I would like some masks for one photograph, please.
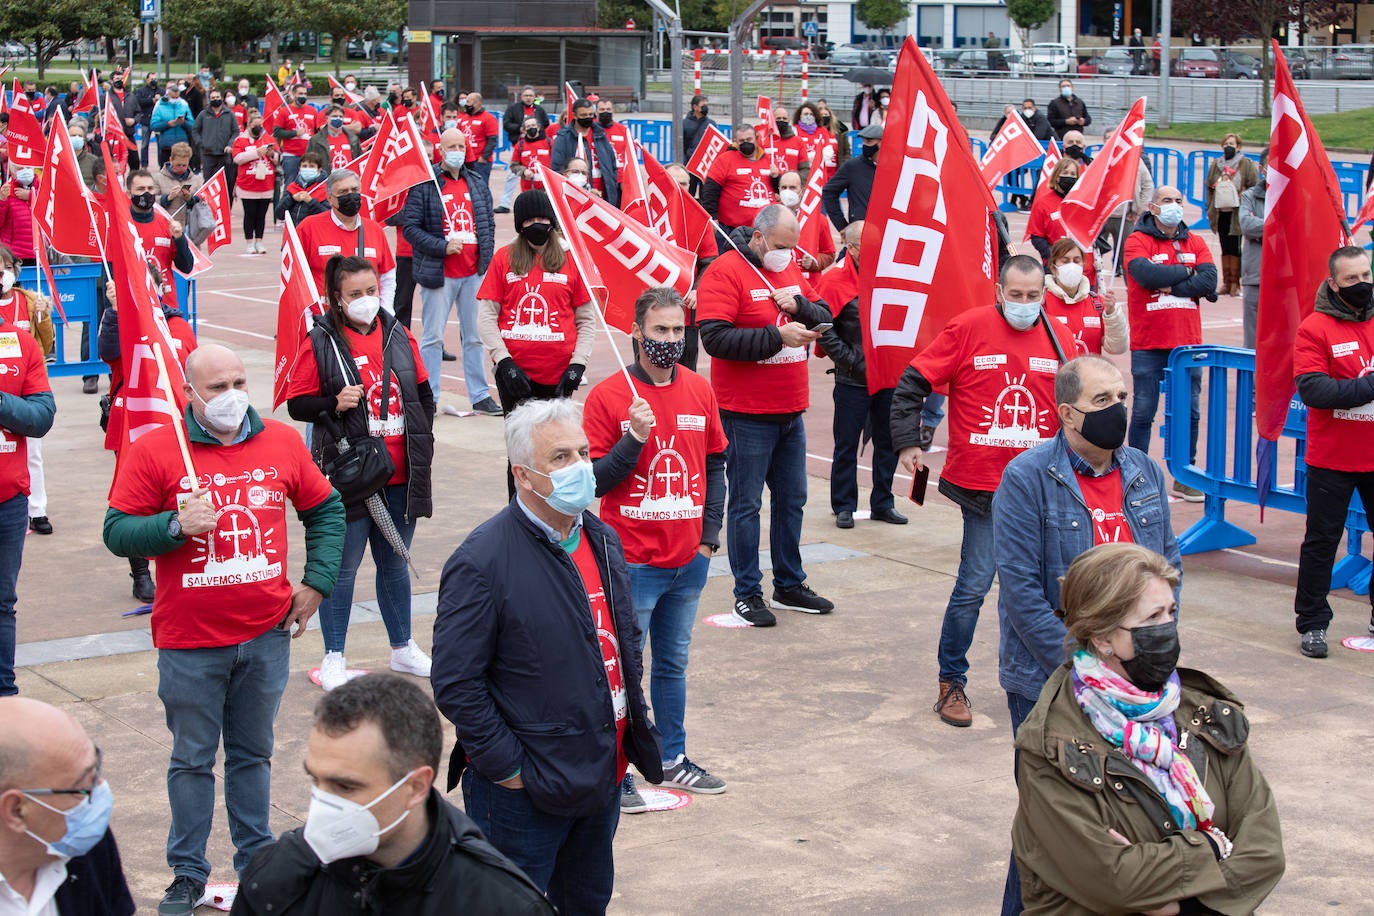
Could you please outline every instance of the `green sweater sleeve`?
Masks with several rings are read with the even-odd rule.
[[[306,548],[306,561],[301,582],[328,597],[335,586],[341,563],[346,527],[346,511],[339,493],[332,489],[330,495],[315,507],[297,513],[305,528]]]
[[[168,525],[174,513],[170,510],[147,516],[130,515],[114,508],[108,508],[103,527],[103,539],[108,549],[117,556],[150,558],[175,550],[185,543],[185,539],[173,539],[167,534]]]

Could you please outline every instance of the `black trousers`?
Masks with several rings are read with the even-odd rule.
[[[256,239],[261,240],[264,234],[267,214],[272,205],[271,199],[263,198],[245,198],[241,201],[243,210],[244,237],[245,241]]]
[[[1374,472],[1346,472],[1309,465],[1307,469],[1307,500],[1306,533],[1301,547],[1295,601],[1296,627],[1299,633],[1328,627],[1333,617],[1329,601],[1332,569],[1341,540],[1353,491],[1358,491],[1367,511],[1374,506]],[[1374,603],[1374,589],[1370,600]]]
[[[833,391],[834,410],[832,429],[834,445],[830,483],[830,499],[833,512],[856,511],[859,497],[858,474],[858,456],[863,430],[869,428],[873,448],[870,508],[874,511],[892,509],[896,505],[891,487],[899,460],[892,446],[889,417],[894,389],[885,389],[871,396],[866,388],[836,382]]]
[[[398,256],[394,259],[396,263],[396,283],[394,303],[394,309],[395,317],[406,330],[410,328],[413,311],[415,284],[413,273],[413,258],[409,256]]]

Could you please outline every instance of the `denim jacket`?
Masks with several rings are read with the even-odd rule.
[[[1094,546],[1093,523],[1069,460],[1068,447],[1062,430],[1055,438],[1017,456],[1008,465],[993,499],[994,543],[999,589],[998,609],[1000,626],[999,681],[1005,691],[1035,700],[1050,675],[1066,661],[1066,628],[1053,612],[1059,606],[1060,580],[1075,557]],[[1160,553],[1181,573],[1181,555],[1171,526],[1165,480],[1157,464],[1141,451],[1123,445],[1117,452],[1124,494],[1123,507],[1135,543]]]

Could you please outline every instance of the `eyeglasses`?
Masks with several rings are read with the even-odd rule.
[[[95,788],[101,781],[101,777],[103,757],[101,748],[95,747],[96,759],[94,774],[91,784],[91,788],[38,788],[20,789],[19,791],[27,795],[75,795],[89,798]]]

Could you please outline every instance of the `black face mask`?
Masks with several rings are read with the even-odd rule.
[[[123,90],[125,84],[123,80],[115,80],[112,85],[115,90]]]
[[[595,121],[594,116],[577,117],[576,122],[579,127],[585,129],[590,129],[593,125]]]
[[[1374,284],[1361,281],[1346,287],[1339,288],[1338,293],[1340,300],[1346,305],[1357,312],[1366,313],[1374,302]]]
[[[786,121],[776,122],[777,132],[781,138],[789,138],[793,135],[794,130],[790,122]]]
[[[155,201],[155,195],[151,192],[145,192],[131,196],[130,200],[135,209],[142,211],[148,211],[153,208]]]
[[[340,107],[346,107],[346,102],[345,98],[341,97],[337,97],[332,99],[331,100],[331,104],[336,105]]]
[[[1084,411],[1072,405],[1073,409],[1082,414],[1083,419],[1079,433],[1085,440],[1095,447],[1115,452],[1124,443],[1128,425],[1128,412],[1125,403],[1118,401],[1104,408],[1094,411]]]
[[[158,91],[159,86],[158,82],[152,81],[147,84],[149,89],[154,92]]]
[[[468,104],[463,106],[465,113],[469,115],[473,115],[477,109],[472,105]]]
[[[709,105],[702,105],[699,110],[700,112],[700,117],[704,118],[708,116],[709,112]]]
[[[1176,619],[1166,623],[1129,629],[1133,649],[1135,653],[1133,659],[1120,659],[1123,670],[1135,686],[1152,693],[1160,692],[1177,667],[1180,649]]]
[[[223,103],[223,99],[213,99],[209,101],[212,108],[218,108],[222,107]]]
[[[250,133],[253,138],[259,138],[262,134],[263,130],[261,126],[255,126],[250,129]]]
[[[540,132],[538,128],[532,128],[525,131],[526,138],[530,140],[536,140],[540,137]]]
[[[307,97],[301,96],[296,98],[296,105],[299,107],[307,105]]]
[[[415,103],[415,99],[402,99],[402,106],[408,108],[414,107]]]
[[[1229,159],[1236,155],[1237,149],[1234,145],[1225,145],[1223,149],[1224,156]]]
[[[1075,176],[1061,175],[1057,181],[1058,188],[1063,194],[1067,194],[1076,184],[1077,179]]]
[[[747,157],[752,157],[755,153],[757,148],[755,143],[751,141],[745,141],[738,144],[738,151],[743,155]]]
[[[613,124],[614,116],[612,112],[600,112],[597,116],[598,122],[604,127],[608,127]]]
[[[360,193],[349,193],[351,194],[340,195],[337,199],[337,210],[346,217],[352,217],[357,215],[361,209],[362,199]]]
[[[872,160],[877,154],[879,147],[878,145],[864,145],[861,149],[862,157],[868,160]]]
[[[1065,155],[1072,159],[1077,160],[1082,159],[1084,153],[1083,148],[1076,146],[1065,146],[1063,151]]]
[[[545,245],[550,241],[552,226],[546,223],[532,223],[519,228],[519,234],[532,246],[537,248]]]

